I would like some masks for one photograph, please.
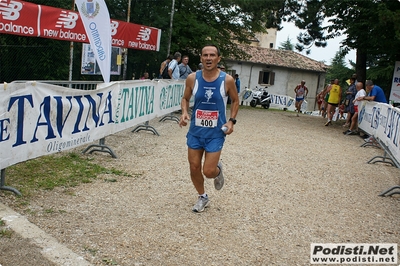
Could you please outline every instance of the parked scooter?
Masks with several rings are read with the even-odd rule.
[[[271,101],[271,97],[265,89],[268,87],[258,89],[257,85],[256,87],[252,92],[252,96],[251,94],[252,99],[250,102],[250,106],[253,107],[257,107],[255,106],[260,105],[264,108],[267,109],[270,107]]]

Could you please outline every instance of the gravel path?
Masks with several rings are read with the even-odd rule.
[[[214,191],[212,181],[207,181],[206,190],[211,200],[210,207],[200,214],[191,213],[191,209],[197,197],[190,179],[185,138],[187,128],[182,129],[173,121],[158,122],[157,118],[149,122],[162,136],[143,131],[136,133],[127,130],[106,138],[106,144],[112,148],[119,158],[114,160],[107,154],[96,153],[89,156],[97,163],[125,171],[132,176],[103,175],[94,182],[67,189],[60,188],[42,193],[27,206],[14,206],[13,195],[8,194],[0,199],[19,212],[23,213],[33,223],[94,265],[310,265],[310,243],[399,243],[400,198],[396,197],[378,197],[379,192],[399,183],[399,169],[382,163],[366,164],[371,157],[383,154],[382,150],[371,147],[359,147],[364,141],[359,136],[343,136],[342,121],[325,128],[323,118],[304,115],[297,117],[291,112],[245,108],[239,111],[234,133],[228,137],[221,157],[224,165],[225,185],[221,191]],[[117,182],[106,182],[114,178]]]

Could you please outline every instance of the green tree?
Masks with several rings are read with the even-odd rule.
[[[334,58],[332,58],[330,66],[327,71],[326,78],[329,81],[333,79],[339,79],[340,85],[343,89],[347,88],[348,86],[346,82],[351,76],[353,73],[354,75],[354,70],[348,68],[345,64],[345,57],[341,51],[339,51],[335,54]]]
[[[238,43],[248,43],[253,33],[258,32],[265,32],[268,27],[279,27],[280,19],[284,12],[284,6],[285,0],[206,0],[201,1],[195,0],[175,0],[175,5],[171,41],[171,52],[179,51],[183,54],[189,55],[191,68],[198,64],[200,48],[209,43],[213,43],[219,46],[223,57],[243,59],[247,58],[246,52],[238,48]],[[149,26],[161,29],[160,52],[129,50],[128,55],[128,65],[127,78],[131,77],[133,72],[137,77],[146,71],[151,75],[158,72],[160,64],[167,56],[170,26],[172,0],[131,0],[129,22]],[[15,47],[20,43],[26,42],[33,46],[37,43],[43,46],[54,46],[54,49],[45,49],[40,53],[44,61],[48,66],[49,70],[38,72],[38,79],[68,79],[69,42],[51,40],[29,37],[20,37],[1,35],[0,43]],[[108,7],[111,18],[126,21],[128,16],[128,0],[105,0]],[[79,72],[80,68],[80,43],[74,43],[74,68],[73,79],[95,79],[99,77],[81,76]],[[54,0],[50,2],[43,0],[31,0],[30,2],[71,10],[73,1],[69,0]],[[33,56],[27,45],[21,52],[21,58]],[[9,50],[3,50],[1,60],[5,57],[10,57],[9,61],[15,60]],[[32,75],[25,76],[17,72],[18,76],[12,76],[20,79],[31,79]],[[4,77],[4,71],[0,69],[0,78]],[[38,61],[37,70],[42,67]],[[51,63],[51,58],[56,59]],[[114,81],[116,76],[111,76]],[[34,72],[28,70],[28,74]]]
[[[289,38],[289,36],[285,42],[281,42],[279,47],[278,48],[278,49],[283,50],[288,50],[292,51],[294,50],[294,46]]]
[[[246,53],[238,48],[237,43],[248,43],[253,32],[266,32],[267,27],[278,26],[280,22],[281,11],[284,5],[284,0],[261,0],[257,1],[245,0],[217,0],[213,1],[209,0],[202,1],[194,0],[176,0],[173,21],[171,41],[171,53],[178,51],[189,56],[189,64],[193,69],[199,62],[199,54],[201,47],[208,43],[213,43],[219,46],[223,57],[246,58]],[[166,58],[169,38],[171,11],[172,0],[166,1],[139,1],[137,0],[132,2],[131,22],[155,27],[162,30],[160,53],[154,53],[135,51],[135,58],[129,58],[129,62],[134,62],[133,67],[137,69],[140,68],[146,68],[151,73],[158,71],[160,63]]]
[[[356,61],[356,72],[359,80],[365,80],[367,66],[381,62],[376,60],[378,58],[385,61],[393,66],[400,53],[400,2],[396,0],[387,0],[383,1],[369,0],[348,0],[344,1],[336,0],[328,0],[324,1],[316,0],[299,1],[291,0],[287,0],[286,14],[290,13],[289,20],[295,21],[296,26],[305,31],[298,37],[299,43],[296,48],[308,48],[313,45],[320,46],[326,45],[326,41],[341,35],[347,36],[343,42],[341,51],[344,55],[351,49],[356,49],[357,58]],[[323,24],[325,18],[327,18],[327,25]]]

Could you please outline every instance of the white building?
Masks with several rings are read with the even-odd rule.
[[[247,60],[229,59],[224,60],[229,73],[233,75],[238,74],[241,81],[241,90],[247,88],[252,89],[256,87],[268,87],[267,91],[272,94],[285,95],[295,97],[294,89],[302,80],[306,80],[306,85],[309,91],[307,99],[308,103],[307,108],[309,112],[317,108],[315,99],[318,92],[322,91],[325,85],[325,78],[327,66],[323,63],[314,60],[293,51],[273,49],[274,48],[264,48],[260,45],[254,46],[252,45],[238,45],[250,56]]]

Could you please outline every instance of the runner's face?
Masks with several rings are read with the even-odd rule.
[[[210,70],[216,68],[217,68],[217,66],[220,61],[220,56],[218,56],[218,52],[216,47],[211,46],[207,46],[202,49],[201,60],[205,70]]]

